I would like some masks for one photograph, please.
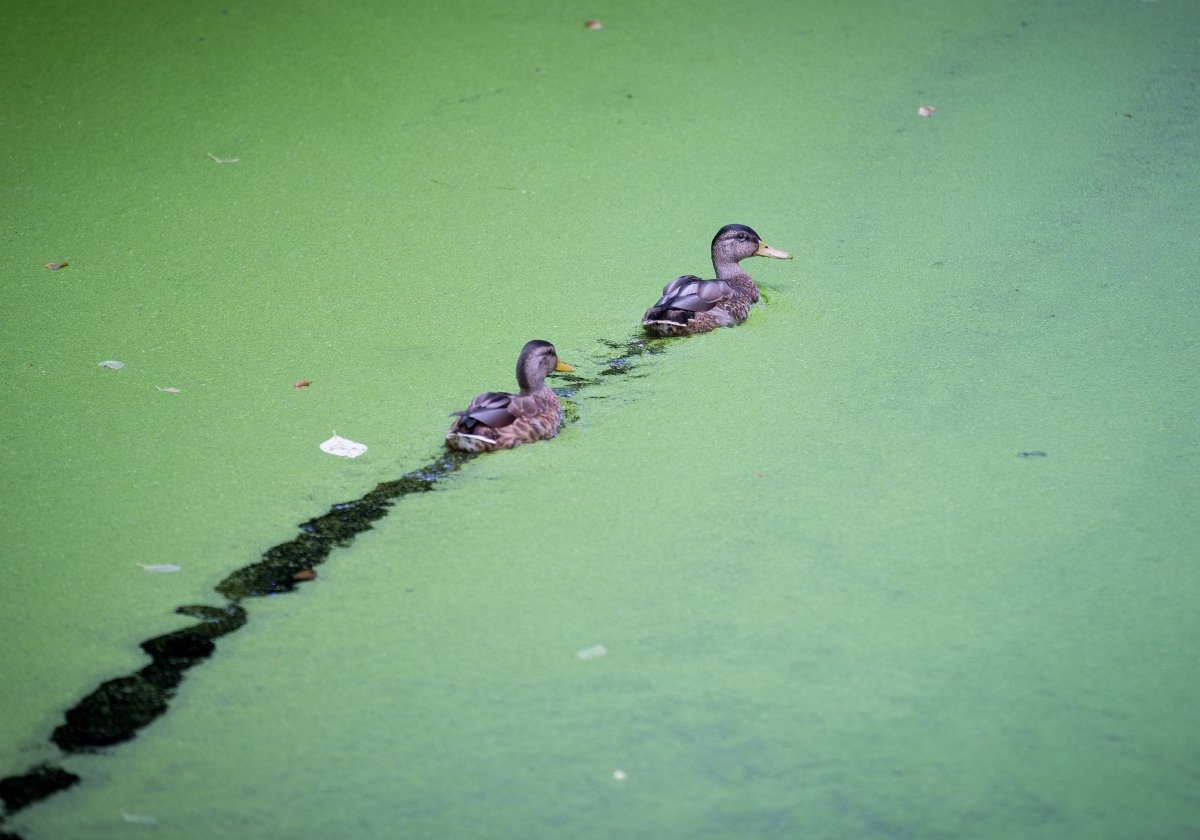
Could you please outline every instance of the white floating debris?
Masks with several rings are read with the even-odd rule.
[[[926,105],[922,105],[916,110],[919,117],[928,118],[932,116],[936,113],[936,107]]]
[[[224,158],[218,157],[210,153],[206,153],[208,158],[219,164],[233,164],[239,162],[239,158]]]
[[[178,394],[178,393],[182,393],[180,389],[175,387],[164,387],[156,386],[156,389],[162,392]]]
[[[171,573],[181,571],[182,567],[174,564],[147,564],[137,563],[144,571],[156,573]]]
[[[353,458],[362,454],[369,448],[364,444],[358,443],[339,436],[334,432],[333,436],[319,445],[320,450],[332,455]]]
[[[625,780],[627,777],[625,771],[618,769],[613,772],[613,776],[614,780],[621,781]]]
[[[122,812],[121,816],[124,822],[133,824],[148,825],[153,825],[158,823],[158,818],[154,816],[150,815]]]
[[[593,646],[579,650],[576,655],[579,659],[584,660],[601,657],[609,653],[604,645],[598,644]]]
[[[119,370],[125,367],[125,363],[114,360],[106,360],[98,363],[100,367],[112,370]]]

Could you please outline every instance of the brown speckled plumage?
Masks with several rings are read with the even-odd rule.
[[[571,367],[559,361],[554,346],[548,342],[535,340],[525,344],[518,358],[516,375],[520,393],[488,392],[476,396],[465,410],[452,413],[456,418],[446,435],[446,445],[451,448],[471,452],[480,452],[511,448],[521,444],[549,438],[556,434],[561,422],[561,409],[556,396],[545,383],[546,376],[553,371],[572,371]]]
[[[738,262],[752,256],[763,256],[778,259],[791,259],[790,255],[767,246],[753,229],[739,224],[730,224],[720,229],[712,241],[711,250],[716,279],[704,280],[693,275],[680,276],[666,285],[659,301],[645,313],[642,323],[647,331],[660,336],[676,336],[706,332],[718,327],[736,325],[745,320],[752,304],[759,300],[759,292],[752,279],[741,270]]]

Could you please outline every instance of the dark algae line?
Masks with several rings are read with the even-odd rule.
[[[249,618],[243,604],[246,599],[288,593],[313,576],[312,571],[327,560],[334,549],[348,547],[356,536],[370,529],[407,495],[435,490],[440,480],[456,472],[479,455],[448,451],[435,460],[394,480],[383,482],[357,500],[333,505],[327,513],[300,524],[297,537],[268,549],[257,562],[236,570],[214,588],[226,601],[224,606],[191,605],[178,607],[174,612],[198,619],[197,624],[141,642],[140,648],[150,657],[150,664],[133,673],[106,681],[65,712],[65,721],[54,730],[49,739],[66,755],[92,753],[135,738],[138,732],[166,712],[187,671],[210,657],[216,651],[216,640],[243,627]],[[40,763],[23,774],[0,779],[0,798],[5,808],[0,820],[0,840],[20,840],[19,835],[3,831],[3,823],[14,814],[82,781],[81,777],[50,762]],[[563,376],[569,385],[555,390],[564,399],[564,423],[576,421],[579,412],[571,398],[582,389],[634,371],[640,356],[658,354],[671,339],[649,339],[639,335],[624,342],[601,341],[606,348],[619,352],[606,360],[595,379],[574,375]]]

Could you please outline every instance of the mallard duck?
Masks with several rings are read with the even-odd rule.
[[[711,250],[716,279],[705,280],[693,275],[681,276],[667,284],[659,301],[645,313],[642,323],[646,331],[662,336],[674,336],[706,332],[720,326],[733,326],[746,320],[750,305],[758,301],[759,292],[752,279],[741,270],[738,262],[753,255],[779,259],[792,259],[790,254],[768,247],[753,229],[741,224],[729,224],[719,230],[712,241]]]
[[[561,420],[561,409],[556,395],[545,383],[546,376],[552,371],[569,372],[574,368],[558,360],[554,346],[547,341],[533,340],[524,345],[517,360],[516,377],[520,389],[519,393],[489,392],[478,395],[465,410],[451,413],[456,418],[446,435],[446,446],[468,452],[480,452],[511,448],[521,444],[551,438],[557,433]]]

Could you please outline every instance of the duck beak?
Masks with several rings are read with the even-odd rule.
[[[555,371],[560,372],[573,372],[574,368],[566,363],[558,361],[554,369]]]
[[[782,251],[773,248],[760,240],[758,248],[755,253],[755,256],[760,256],[778,259],[792,259],[792,255]]]

